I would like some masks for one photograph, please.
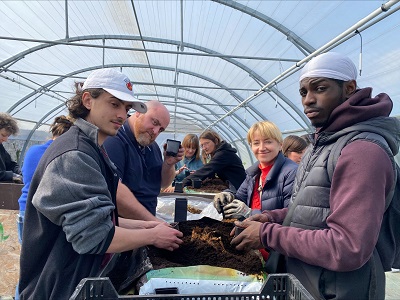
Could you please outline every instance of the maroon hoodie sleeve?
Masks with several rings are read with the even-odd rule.
[[[288,210],[288,209],[286,206],[285,208],[272,210],[268,210],[261,212],[266,215],[267,215],[269,220],[273,223],[277,223],[282,224],[287,214]]]
[[[371,256],[377,241],[384,212],[385,198],[392,188],[394,178],[394,174],[391,162],[385,151],[376,144],[363,140],[359,140],[351,143],[344,148],[339,158],[333,175],[330,201],[331,213],[327,219],[328,229],[318,230],[306,230],[290,227],[284,227],[275,223],[266,223],[261,226],[260,233],[262,243],[267,246],[287,256],[299,259],[309,264],[320,266],[327,269],[340,272],[354,270],[364,265]]]

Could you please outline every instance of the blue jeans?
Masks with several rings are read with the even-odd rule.
[[[19,282],[18,282],[16,287],[14,300],[20,300],[19,293]]]
[[[22,244],[22,234],[24,219],[25,211],[20,211],[18,215],[17,216],[17,227],[19,243]],[[19,284],[18,282],[16,287],[15,294],[15,300],[19,300]]]
[[[18,235],[19,243],[22,244],[22,235],[24,219],[25,211],[19,211],[19,214],[17,216],[17,225]]]

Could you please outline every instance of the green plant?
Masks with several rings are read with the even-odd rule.
[[[3,242],[8,239],[9,235],[5,236],[4,234],[4,230],[3,225],[4,224],[0,223],[0,242]]]
[[[19,146],[17,141],[13,141],[11,144],[13,147],[16,157],[16,161],[19,161],[22,150],[21,149]]]

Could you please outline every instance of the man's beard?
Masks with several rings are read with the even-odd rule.
[[[149,132],[143,129],[142,122],[141,118],[138,118],[134,124],[133,128],[133,132],[136,139],[139,145],[140,145],[143,147],[149,146],[153,141],[154,143],[155,138],[152,132]]]
[[[139,144],[144,147],[148,146],[155,140],[146,132],[140,132],[136,137],[136,139]]]

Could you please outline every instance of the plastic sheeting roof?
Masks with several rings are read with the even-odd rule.
[[[357,65],[362,51],[361,75],[358,80],[359,87],[372,86],[375,94],[386,91],[394,101],[393,116],[400,116],[400,5],[399,1],[284,1],[228,1],[224,0],[204,1],[148,1],[108,0],[94,1],[73,0],[57,1],[0,1],[0,88],[1,92],[0,111],[8,112],[21,121],[23,128],[32,131],[25,139],[30,140],[36,129],[47,130],[46,126],[57,115],[67,113],[63,102],[73,95],[74,81],[83,81],[94,68],[118,68],[132,80],[137,97],[144,101],[156,99],[164,103],[170,111],[172,118],[166,133],[161,135],[159,143],[170,137],[181,139],[187,133],[199,133],[209,126],[237,148],[242,159],[247,164],[254,160],[246,141],[247,131],[253,123],[265,119],[275,122],[285,134],[313,131],[302,110],[298,88],[298,72],[304,63],[320,52],[335,51],[348,55]]]

